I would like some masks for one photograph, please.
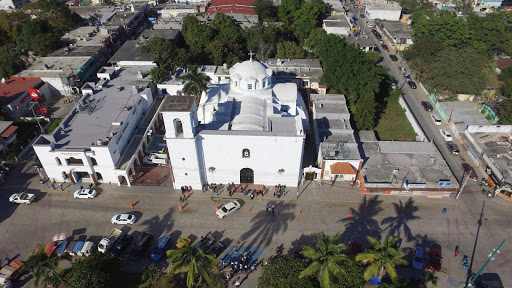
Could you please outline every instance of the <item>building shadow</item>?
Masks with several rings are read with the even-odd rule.
[[[364,246],[368,246],[367,236],[369,236],[380,240],[382,231],[377,220],[373,218],[383,210],[380,206],[383,201],[378,199],[378,196],[374,197],[368,197],[365,195],[362,201],[357,209],[350,208],[351,215],[349,217],[338,220],[339,223],[344,223],[345,229],[341,235],[340,240],[343,243],[348,243],[351,241],[356,241],[360,243]]]
[[[296,205],[292,203],[286,203],[283,201],[278,201],[274,202],[269,202],[270,205],[274,204],[275,206],[274,217],[271,211],[265,210],[259,211],[250,221],[251,226],[248,231],[242,234],[240,238],[241,241],[249,241],[244,245],[251,246],[268,246],[272,242],[273,236],[287,231],[289,222],[295,219]],[[251,238],[251,241],[247,240]]]
[[[402,200],[398,203],[392,203],[395,210],[396,216],[386,217],[381,221],[381,225],[387,225],[382,231],[389,229],[389,234],[402,238],[401,232],[404,232],[403,236],[409,241],[413,240],[414,238],[409,227],[408,222],[413,220],[420,219],[420,217],[413,214],[419,210],[418,206],[415,206],[412,197],[410,197],[404,205]]]

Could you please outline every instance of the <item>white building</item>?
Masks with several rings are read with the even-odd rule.
[[[402,8],[398,3],[394,2],[387,2],[380,1],[376,2],[372,2],[367,4],[365,8],[365,13],[369,19],[374,19],[393,21],[400,21],[401,16]]]
[[[349,19],[344,15],[340,14],[335,14],[337,15],[332,15],[323,20],[322,28],[329,34],[343,35],[346,36],[350,35],[353,32],[351,32],[354,25],[350,23]]]
[[[113,183],[130,185],[128,180],[134,169],[134,161],[138,153],[139,145],[143,137],[137,134],[143,120],[151,116],[149,112],[156,94],[156,86],[149,81],[149,69],[143,70],[148,67],[131,67],[118,70],[103,68],[97,76],[101,79],[96,87],[86,84],[82,89],[83,96],[75,109],[70,112],[53,134],[41,135],[34,143],[33,147],[48,177],[58,182],[85,183]]]
[[[18,9],[25,5],[26,5],[31,2],[27,0],[0,0],[0,10],[7,10]]]
[[[176,187],[188,184],[198,188],[207,183],[251,183],[267,185],[283,184],[296,187],[300,178],[305,134],[309,129],[307,111],[301,95],[297,90],[297,85],[293,83],[276,83],[272,76],[272,70],[260,62],[250,60],[235,65],[229,70],[230,78],[218,84],[210,84],[207,93],[203,93],[197,106],[193,97],[182,96],[174,97],[170,96],[165,99],[160,110],[164,119],[168,149]]]

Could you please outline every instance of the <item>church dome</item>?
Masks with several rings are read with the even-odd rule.
[[[252,91],[266,89],[270,87],[272,74],[272,70],[270,69],[264,64],[258,61],[248,60],[241,63],[235,64],[229,71],[231,79],[231,85],[234,89],[247,91],[254,90]]]

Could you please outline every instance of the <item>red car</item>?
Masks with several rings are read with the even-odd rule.
[[[391,55],[389,56],[392,61],[398,61],[398,59],[395,55]]]
[[[383,44],[380,46],[384,49],[382,50],[387,50],[385,51],[389,50],[387,45]]]
[[[467,163],[462,163],[462,167],[466,175],[469,174],[469,178],[472,180],[477,181],[478,179],[478,175],[477,175],[475,170],[472,166]]]
[[[38,114],[44,114],[42,113],[46,114],[50,113],[51,109],[48,107],[43,107],[41,108],[36,110],[35,112]]]
[[[430,257],[429,268],[430,270],[434,270],[438,272],[441,270],[442,257],[442,253],[441,246],[437,244],[435,244],[431,247],[430,252]]]

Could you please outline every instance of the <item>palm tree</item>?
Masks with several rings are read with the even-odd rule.
[[[436,287],[439,281],[439,277],[435,275],[436,271],[432,270],[422,271],[422,276],[425,278],[424,287],[427,287],[427,283],[431,283],[431,287],[434,288]]]
[[[191,66],[188,73],[183,75],[177,78],[180,80],[187,81],[183,88],[183,92],[187,95],[193,95],[197,97],[201,97],[202,92],[207,91],[207,85],[204,83],[210,81],[210,77],[203,73],[198,72],[197,66]]]
[[[177,241],[183,245],[181,248],[174,250],[168,250],[166,253],[168,258],[167,261],[171,266],[166,273],[171,275],[184,271],[187,275],[187,287],[191,288],[195,285],[201,283],[203,279],[209,284],[212,283],[212,277],[209,273],[218,273],[218,267],[217,269],[218,261],[214,256],[205,253],[200,248],[192,246],[186,241],[181,238]]]
[[[386,271],[390,276],[393,282],[397,280],[398,278],[395,267],[397,265],[404,265],[408,263],[406,260],[400,258],[404,254],[402,250],[394,248],[394,246],[398,240],[398,238],[391,235],[386,238],[382,244],[375,238],[367,236],[368,240],[373,247],[373,249],[366,252],[359,253],[356,257],[356,261],[366,261],[371,264],[366,269],[364,275],[365,280],[370,280],[373,276],[378,274],[379,279],[381,279]]]
[[[339,233],[333,236],[326,236],[322,233],[317,233],[317,242],[316,247],[308,246],[304,246],[302,252],[301,252],[304,256],[313,260],[313,262],[300,273],[299,278],[303,277],[316,276],[322,287],[331,287],[331,280],[333,276],[340,279],[345,275],[345,272],[339,263],[346,262],[350,262],[350,260],[344,253],[347,247],[343,244],[337,244],[340,237]]]
[[[29,258],[22,267],[22,271],[32,270],[35,280],[35,284],[37,287],[42,279],[42,285],[51,285],[56,288],[60,283],[64,283],[66,287],[70,285],[62,278],[64,270],[58,266],[59,262],[63,260],[71,261],[71,256],[66,253],[57,257],[55,254],[50,255],[46,254],[44,250],[45,250],[41,244],[37,244],[36,249],[37,253],[29,253]]]
[[[159,277],[162,273],[162,271],[156,268],[155,263],[152,263],[150,266],[146,267],[143,268],[142,280],[145,281],[149,281],[150,286],[154,285],[154,284]]]

